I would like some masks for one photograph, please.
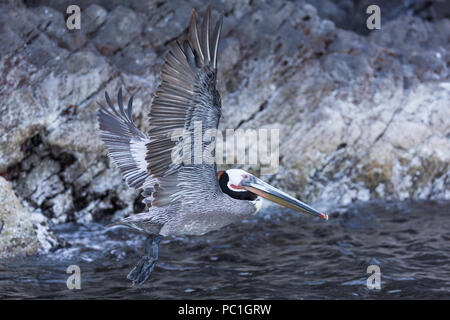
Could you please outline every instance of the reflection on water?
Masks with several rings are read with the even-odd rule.
[[[101,224],[78,225],[70,224],[58,226],[55,232],[72,245],[43,256],[0,260],[0,298],[64,298],[110,298],[187,299],[206,298],[219,299],[264,298],[287,299],[354,299],[429,298],[450,299],[450,202],[427,201],[394,203],[374,202],[353,205],[332,213],[328,222],[306,216],[300,216],[277,207],[270,207],[277,212],[264,212],[251,219],[199,237],[177,237],[163,240],[160,247],[160,260],[149,282],[142,286],[132,287],[126,276],[141,255],[144,237],[121,229],[105,230]],[[366,268],[373,263],[381,267],[381,290],[368,290]],[[79,265],[81,269],[81,290],[68,290],[66,268],[70,265]]]

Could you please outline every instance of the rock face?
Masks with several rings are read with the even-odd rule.
[[[223,33],[219,51],[219,90],[222,94],[223,114],[221,128],[239,128],[243,129],[280,128],[280,169],[265,179],[308,201],[325,203],[330,207],[334,204],[345,204],[355,200],[426,198],[450,199],[448,164],[450,159],[450,80],[449,76],[450,48],[450,19],[433,14],[430,22],[417,17],[397,14],[382,22],[382,29],[372,31],[366,36],[353,32],[357,27],[342,25],[334,11],[323,12],[327,1],[317,1],[318,10],[303,0],[293,2],[235,1],[213,4],[213,13],[225,12]],[[138,193],[125,187],[118,171],[107,159],[105,150],[98,136],[95,113],[107,90],[113,97],[122,86],[125,99],[134,95],[134,120],[143,131],[147,128],[146,117],[168,42],[179,36],[185,30],[192,7],[202,11],[206,4],[196,0],[163,2],[119,1],[80,1],[82,22],[81,30],[67,31],[64,20],[65,10],[71,1],[49,1],[28,7],[18,1],[0,5],[0,25],[0,173],[10,180],[17,195],[33,211],[41,212],[54,223],[73,221],[84,222],[114,214],[125,214],[140,210]],[[354,4],[336,7],[350,18]],[[260,167],[246,167],[258,173]],[[342,29],[319,14],[346,28]],[[351,23],[359,25],[357,17]]]
[[[433,21],[445,18],[450,18],[450,2],[445,0],[430,1],[426,0],[402,1],[379,0],[375,1],[371,0],[342,0],[338,1],[328,0],[307,0],[307,2],[316,7],[320,16],[333,21],[337,27],[347,30],[351,30],[361,34],[367,34],[371,32],[366,27],[366,20],[368,16],[365,12],[369,6],[375,4],[379,6],[382,16],[382,24],[394,20],[403,15],[409,15],[413,14],[421,19],[429,21]]]
[[[29,214],[23,207],[15,195],[10,185],[4,178],[0,177],[0,197],[1,201],[0,212],[0,258],[21,255],[28,255],[36,253],[40,246]]]

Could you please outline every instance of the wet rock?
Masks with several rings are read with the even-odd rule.
[[[36,209],[31,215],[31,220],[35,229],[37,238],[39,242],[40,246],[39,252],[44,253],[56,249],[60,245],[59,240],[52,232],[50,229],[49,222],[46,216],[43,215],[40,211],[40,209]]]
[[[28,175],[19,181],[17,190],[20,190],[21,195],[30,200],[37,206],[41,206],[45,199],[49,198],[56,195],[64,190],[62,183],[56,174],[60,170],[59,163],[49,159],[45,159],[32,169]]]
[[[141,32],[143,22],[140,16],[139,16],[132,10],[123,6],[119,6],[109,13],[105,25],[100,28],[95,38],[95,42],[98,49],[102,54],[109,56],[113,54],[120,49],[131,43]]]
[[[375,4],[380,7],[381,15],[382,25],[387,22],[395,20],[402,16],[414,16],[419,17],[425,21],[437,21],[446,18],[450,18],[450,3],[447,1],[430,1],[426,0],[404,1],[397,1],[381,0],[377,1],[367,0],[343,0],[339,1],[325,0],[307,0],[307,2],[316,7],[321,18],[332,20],[338,27],[356,32],[362,34],[367,34],[371,32],[366,26],[366,21],[369,16],[366,11],[369,6]]]
[[[258,128],[267,123],[280,130],[280,171],[268,178],[296,195],[309,200],[320,200],[328,204],[372,199],[441,198],[449,198],[448,147],[448,110],[444,105],[449,98],[446,86],[448,79],[448,33],[442,33],[443,29],[450,30],[447,19],[432,24],[413,17],[400,18],[385,25],[387,32],[371,34],[369,38],[338,29],[317,17],[314,10],[306,5],[303,10],[287,10],[289,17],[277,33],[271,32],[264,33],[264,41],[253,36],[254,31],[248,21],[258,21],[253,18],[245,17],[234,25],[248,24],[245,28],[230,32],[230,39],[226,38],[223,56],[233,63],[222,62],[221,88],[224,120],[220,127]],[[262,14],[265,29],[270,30],[271,24],[278,25],[276,18],[268,19]],[[297,29],[297,37],[289,37],[290,41],[277,41],[285,34],[291,34]],[[275,44],[272,50],[259,50],[263,44]],[[438,186],[446,186],[440,192]],[[255,11],[250,16],[258,16]],[[436,148],[431,148],[431,140]]]
[[[107,15],[107,11],[102,7],[96,4],[92,4],[84,11],[83,12],[83,30],[86,34],[90,34],[96,31],[106,20]]]
[[[15,195],[10,185],[4,178],[0,177],[0,197],[2,204],[0,207],[0,258],[3,258],[20,255],[31,255],[37,253],[40,245],[29,214],[24,208]]]
[[[131,6],[136,12],[142,13],[143,19],[144,21],[142,38],[149,40],[153,48],[158,48],[165,51],[164,44],[177,37],[186,29],[187,24],[189,21],[189,15],[193,7],[200,8],[204,6],[200,1],[195,1],[189,2],[181,0],[176,0],[171,2],[165,1],[145,1],[133,0]]]
[[[119,68],[125,72],[131,74],[137,74],[143,76],[150,70],[155,63],[157,56],[153,49],[149,43],[149,41],[144,39],[143,41],[139,41],[135,43],[132,43],[124,48],[124,49],[116,53],[112,58],[112,62]]]
[[[66,22],[63,13],[52,8],[48,7],[39,7],[37,8],[33,8],[32,11],[38,18],[38,25],[39,30],[43,32],[50,38],[60,47],[64,48],[68,50],[74,50],[82,47],[86,42],[86,38],[83,32],[72,32],[67,29],[65,24]]]
[[[51,206],[51,210],[53,214],[52,222],[56,224],[60,223],[67,222],[67,218],[69,213],[73,211],[74,208],[73,203],[74,200],[72,195],[72,191],[73,190],[69,189],[63,193],[59,193],[58,195],[53,198],[49,200],[49,205]]]

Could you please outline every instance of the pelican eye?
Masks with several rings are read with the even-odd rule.
[[[241,185],[242,183],[243,182],[250,183],[252,181],[253,177],[249,174],[243,174],[242,176]]]

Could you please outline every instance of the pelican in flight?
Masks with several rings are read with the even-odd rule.
[[[126,277],[134,283],[143,284],[149,277],[155,266],[158,256],[158,247],[161,237],[179,235],[201,235],[252,216],[260,209],[263,198],[300,212],[327,219],[327,215],[315,209],[266,183],[249,173],[239,169],[233,169],[217,172],[216,163],[191,163],[173,161],[172,153],[184,141],[172,137],[174,130],[183,129],[193,133],[194,123],[200,121],[204,132],[208,129],[217,129],[221,113],[221,99],[216,87],[217,71],[217,55],[223,17],[216,24],[213,31],[210,26],[211,14],[209,5],[202,18],[202,25],[198,28],[195,10],[192,11],[188,31],[182,39],[174,40],[165,58],[160,77],[161,81],[155,93],[148,115],[149,121],[149,129],[147,135],[140,131],[132,121],[132,97],[128,103],[127,109],[124,108],[121,88],[117,96],[118,111],[106,92],[105,95],[107,106],[100,104],[100,109],[97,115],[99,124],[101,138],[108,150],[108,155],[120,170],[125,180],[130,187],[142,190],[143,201],[146,206],[145,212],[129,216],[113,224],[125,226],[143,233],[147,235],[145,254]]]

